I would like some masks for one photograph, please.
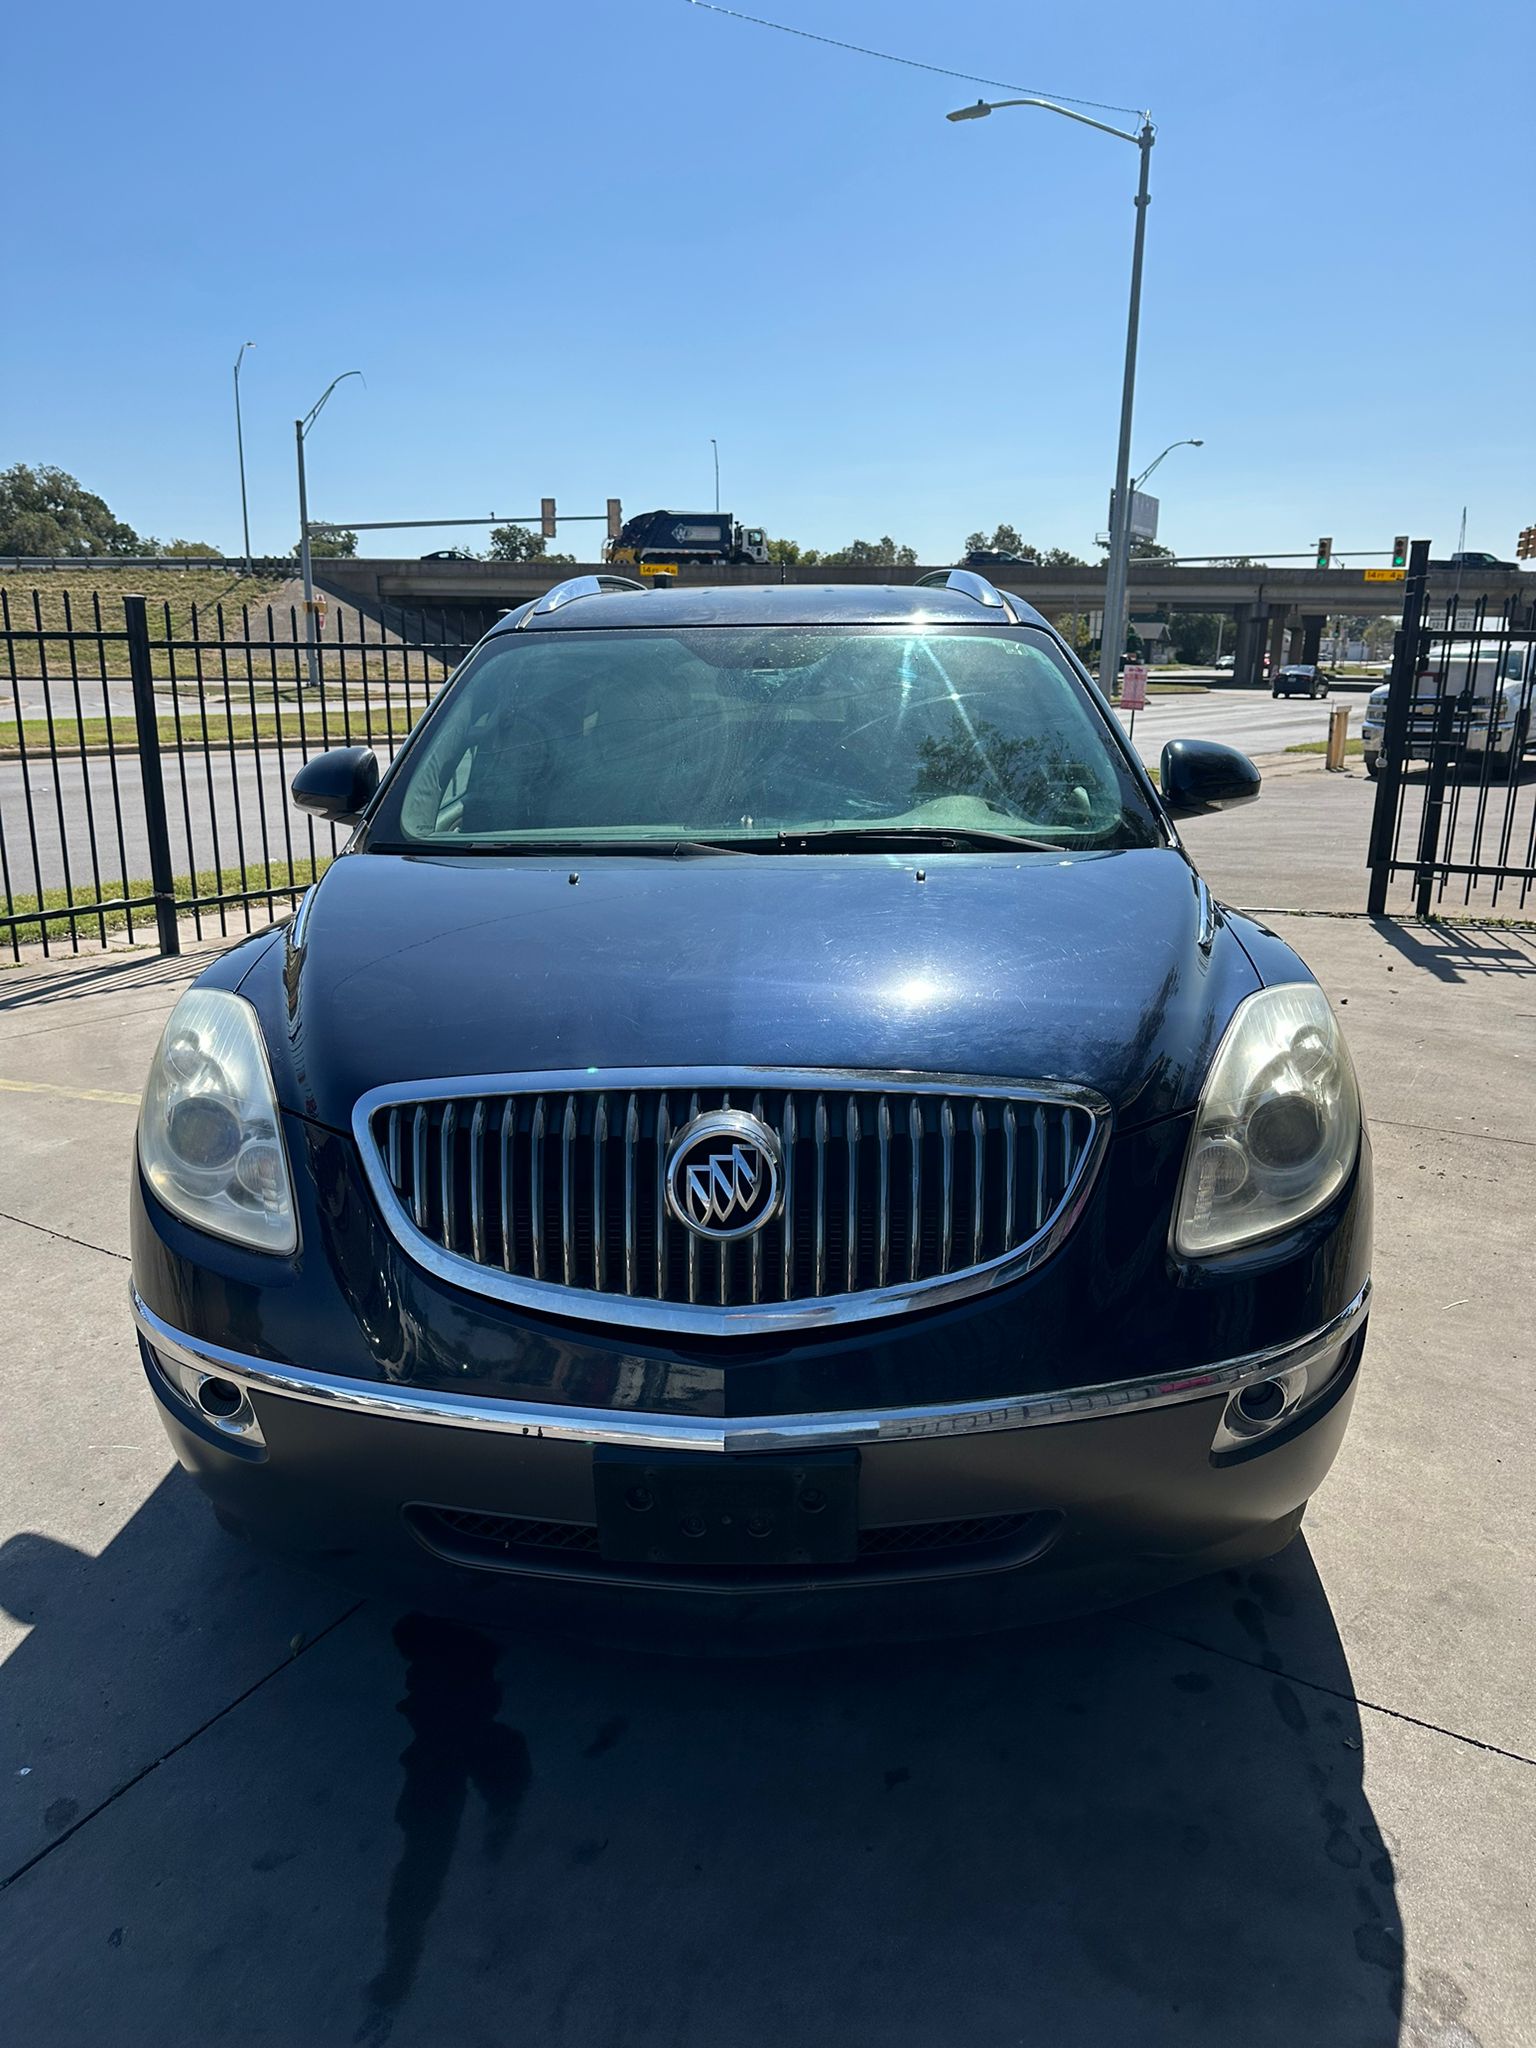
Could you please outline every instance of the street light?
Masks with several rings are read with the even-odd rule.
[[[1199,438],[1187,438],[1170,444],[1155,459],[1134,481],[1131,486],[1133,494],[1138,491],[1169,453],[1182,446],[1203,447],[1203,440]]]
[[[1099,680],[1106,695],[1111,694],[1118,678],[1119,660],[1124,644],[1127,604],[1130,510],[1130,450],[1146,216],[1149,200],[1150,153],[1156,136],[1150,117],[1143,115],[1141,128],[1134,132],[1104,124],[1046,98],[1030,96],[989,103],[982,101],[947,114],[952,122],[982,118],[1003,107],[1038,107],[1138,147],[1140,160],[1120,422],[1109,556],[1107,566]]]
[[[715,503],[714,509],[718,513],[720,505],[719,467],[718,444],[716,438],[711,436],[711,446],[713,451],[714,469]]]
[[[243,455],[243,435],[240,394],[240,371],[244,353],[256,345],[253,340],[242,343],[233,368],[235,413],[236,420],[244,549],[244,572],[248,579],[252,572],[245,471]]]
[[[363,375],[359,370],[349,370],[334,378],[308,413],[295,422],[300,520],[300,550],[305,612],[305,628],[308,680],[311,688],[319,687],[319,668],[314,629],[315,605],[307,507],[307,488],[305,466],[305,443],[307,435],[336,386],[349,377]]]

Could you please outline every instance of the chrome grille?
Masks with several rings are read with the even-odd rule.
[[[1096,1161],[1107,1123],[1103,1105],[1080,1090],[1048,1094],[991,1082],[769,1072],[681,1077],[560,1075],[445,1085],[419,1095],[380,1089],[358,1106],[357,1135],[387,1217],[415,1255],[461,1284],[568,1316],[677,1328],[765,1328],[896,1311],[934,1293],[949,1298],[1012,1276],[1050,1249]],[[722,1245],[700,1237],[672,1218],[663,1199],[667,1156],[676,1133],[705,1111],[736,1107],[767,1121],[782,1143],[784,1195],[780,1214],[750,1237]]]

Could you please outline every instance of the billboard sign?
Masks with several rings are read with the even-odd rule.
[[[1157,539],[1160,500],[1152,494],[1132,491],[1130,503],[1130,540],[1153,540]],[[1109,531],[1114,532],[1115,494],[1111,493]]]

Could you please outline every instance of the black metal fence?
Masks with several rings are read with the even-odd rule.
[[[394,612],[376,621],[351,612],[317,625],[313,681],[303,614],[298,609],[152,606],[143,596],[13,600],[0,588],[0,947],[19,960],[25,946],[50,954],[154,937],[163,952],[178,953],[184,920],[197,936],[248,931],[287,911],[337,850],[344,835],[293,810],[287,784],[307,755],[340,744],[369,743],[387,760],[489,620],[474,611]]]
[[[1426,596],[1428,545],[1415,543],[1406,584],[1403,624],[1396,643],[1376,768],[1377,786],[1369,853],[1369,911],[1376,916],[1386,911],[1394,883],[1407,883],[1416,916],[1428,917],[1450,908],[1490,915],[1523,913],[1536,888],[1536,672],[1536,624],[1528,604],[1456,596],[1432,606]]]

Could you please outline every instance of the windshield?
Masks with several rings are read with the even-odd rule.
[[[805,831],[898,836],[903,830],[1023,836],[1062,850],[1163,844],[1158,822],[1085,690],[1044,634],[1027,630],[706,627],[513,633],[495,637],[472,658],[404,757],[375,819],[369,842],[437,849],[536,846],[539,841],[707,839],[751,846]]]

